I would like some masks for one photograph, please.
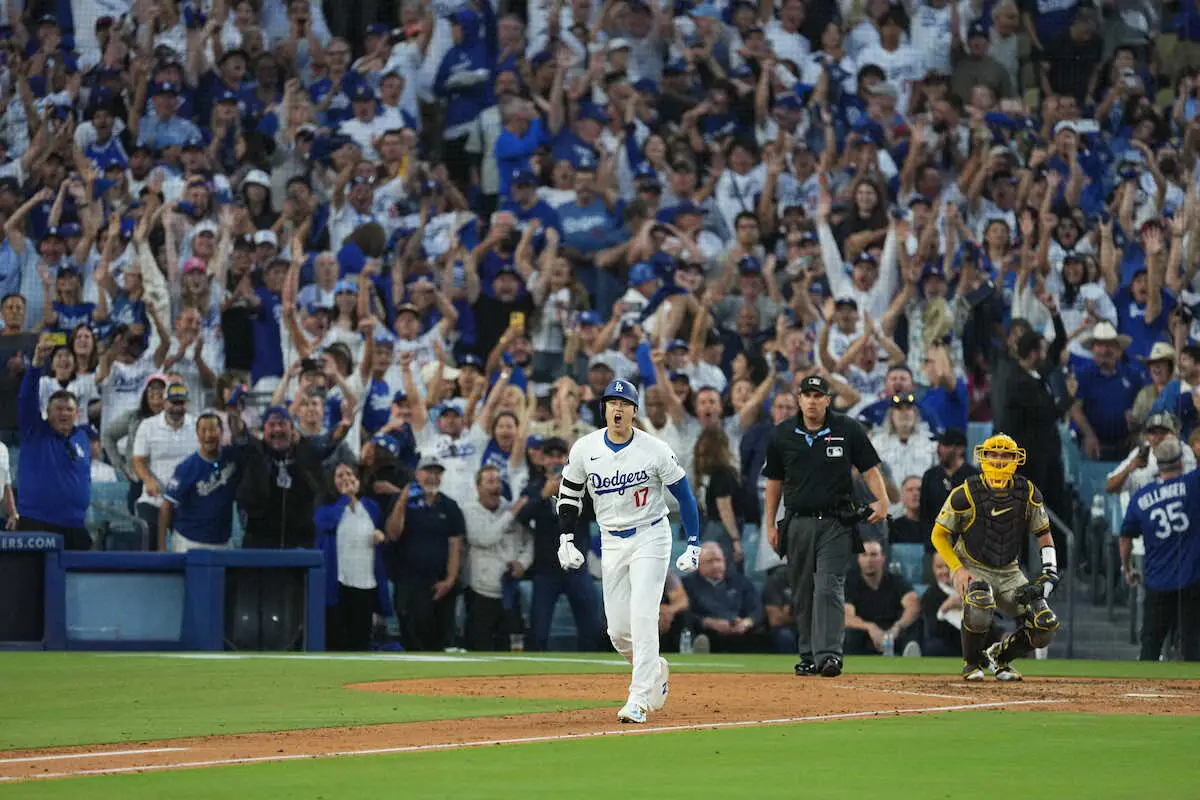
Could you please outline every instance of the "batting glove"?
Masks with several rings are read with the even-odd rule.
[[[575,547],[572,536],[568,534],[562,534],[560,537],[560,546],[558,550],[558,558],[562,569],[566,570],[579,569],[583,564],[585,559],[583,554]]]
[[[681,573],[685,575],[695,572],[698,568],[701,549],[698,545],[688,545],[684,553],[679,556],[676,563],[677,570]]]

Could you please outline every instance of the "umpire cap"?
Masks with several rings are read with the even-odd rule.
[[[638,395],[633,385],[627,381],[618,379],[611,382],[606,388],[602,396],[602,402],[611,399],[618,399],[623,400],[632,404],[636,407],[638,406]]]
[[[817,375],[813,375],[803,379],[799,389],[799,393],[815,393],[827,396],[831,394],[827,381],[823,378]]]

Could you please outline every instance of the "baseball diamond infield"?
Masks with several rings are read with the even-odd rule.
[[[606,702],[604,707],[579,710],[339,727],[13,751],[0,753],[0,781],[153,771],[355,755],[410,752],[623,735],[969,711],[1027,709],[1115,714],[1200,716],[1200,680],[1029,678],[1018,684],[967,684],[949,676],[891,675],[845,675],[837,679],[801,678],[777,674],[678,674],[672,677],[670,701],[643,726],[621,726],[614,715],[625,696],[629,675],[621,673],[413,679],[349,684],[347,690],[411,696],[527,699]]]

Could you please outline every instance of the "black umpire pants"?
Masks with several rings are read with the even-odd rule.
[[[849,529],[834,518],[790,517],[787,532],[787,549],[789,578],[793,591],[793,608],[796,625],[798,652],[802,660],[809,660],[819,665],[830,656],[843,656],[845,574],[852,554],[852,536]]]
[[[1200,661],[1200,581],[1176,591],[1158,591],[1146,588],[1144,602],[1140,661],[1157,661],[1172,630],[1178,629],[1180,633],[1181,656],[1184,661]]]

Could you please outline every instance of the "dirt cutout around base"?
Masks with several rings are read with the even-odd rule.
[[[1021,683],[967,683],[949,676],[846,675],[833,679],[772,674],[690,674],[672,675],[669,703],[643,726],[620,725],[614,717],[628,690],[628,674],[551,675],[403,680],[349,685],[349,689],[391,694],[607,701],[606,708],[461,719],[190,738],[112,745],[4,752],[0,757],[0,781],[4,781],[293,760],[342,755],[392,753],[599,736],[874,717],[967,710],[1029,710],[1140,714],[1200,715],[1200,681],[1035,678]]]

